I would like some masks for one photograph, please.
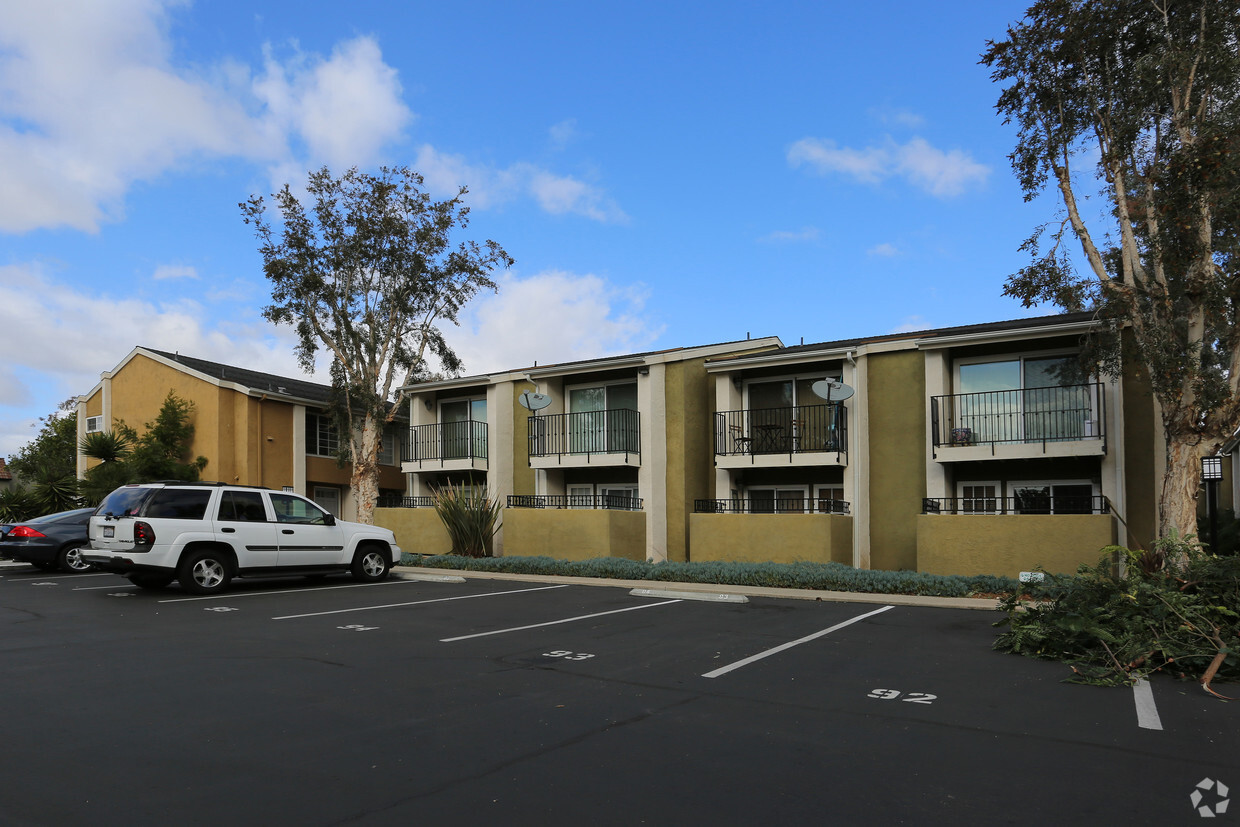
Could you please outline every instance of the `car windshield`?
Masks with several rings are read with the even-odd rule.
[[[103,501],[95,512],[99,515],[126,516],[133,516],[137,514],[143,503],[155,489],[137,486],[126,486],[115,490]]]

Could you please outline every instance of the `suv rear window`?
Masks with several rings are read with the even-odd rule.
[[[143,516],[151,518],[165,518],[191,520],[201,520],[204,516],[212,493],[210,490],[196,489],[166,488],[157,491],[148,502],[143,512]]]
[[[98,508],[95,513],[100,515],[127,516],[133,516],[137,515],[145,501],[155,489],[147,487],[131,486],[125,486],[115,490],[105,498]]]

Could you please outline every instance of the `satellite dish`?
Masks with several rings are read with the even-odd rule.
[[[826,379],[815,382],[811,385],[812,392],[829,402],[836,401],[843,401],[851,397],[855,392],[853,388],[839,381]]]
[[[550,405],[552,400],[549,395],[527,391],[519,395],[518,401],[521,405],[532,412],[536,412]]]

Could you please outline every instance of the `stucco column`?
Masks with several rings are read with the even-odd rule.
[[[487,417],[488,439],[487,482],[488,496],[503,508],[509,494],[514,493],[514,447],[517,443],[513,425],[515,417],[514,382],[507,381],[492,384],[487,387]],[[503,556],[503,519],[494,538],[494,553],[498,556]]]
[[[870,521],[871,517],[869,471],[870,457],[869,446],[868,357],[859,353],[852,374],[854,390],[848,425],[849,466],[845,475],[845,496],[851,498],[853,517],[853,566],[862,569],[870,569]]]
[[[648,365],[649,374],[638,376],[638,406],[641,417],[641,462],[638,477],[640,495],[643,499],[646,518],[646,557],[648,561],[661,562],[667,560],[667,469],[666,460],[667,444],[666,421],[666,366],[661,363]]]
[[[926,405],[929,406],[931,397],[949,394],[951,365],[945,350],[936,349],[924,351],[926,394]],[[953,497],[955,493],[948,489],[947,469],[943,463],[937,461],[934,456],[933,433],[933,421],[927,408],[926,467],[926,497],[931,498]]]

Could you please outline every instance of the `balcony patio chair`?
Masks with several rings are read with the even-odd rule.
[[[729,430],[733,443],[734,453],[741,454],[752,453],[752,439],[745,435],[744,431],[740,425],[730,425]]]

